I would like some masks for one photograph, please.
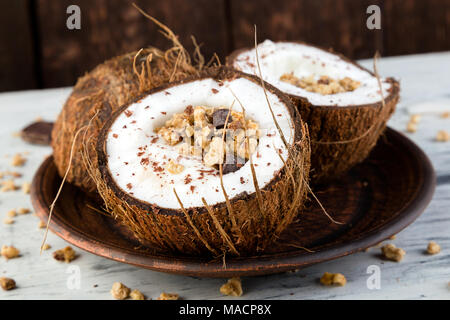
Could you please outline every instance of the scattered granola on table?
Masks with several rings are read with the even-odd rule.
[[[321,278],[320,279],[320,283],[327,286],[333,286],[331,285],[338,286],[345,286],[347,282],[347,281],[344,275],[340,273],[333,273],[325,272]]]
[[[24,182],[22,185],[22,192],[25,194],[29,194],[31,189],[31,183],[27,182]]]
[[[118,300],[124,300],[128,298],[130,294],[130,289],[123,284],[119,282],[115,282],[112,287],[110,291],[112,297]]]
[[[407,126],[406,130],[411,133],[415,133],[417,130],[417,124],[415,123],[409,122],[407,125]]]
[[[18,153],[14,155],[11,161],[11,165],[14,166],[23,166],[26,162],[27,161],[26,158],[22,157],[23,156],[19,153]]]
[[[388,244],[380,248],[384,257],[392,261],[399,262],[401,261],[406,253],[403,249],[399,248],[398,248],[393,244]]]
[[[447,131],[443,130],[439,130],[436,136],[436,141],[441,142],[445,142],[450,141],[450,135]]]
[[[230,279],[225,284],[220,287],[220,292],[225,295],[232,296],[242,296],[243,292],[241,280],[240,278],[235,277]]]
[[[433,241],[430,241],[427,247],[427,253],[431,255],[433,255],[438,253],[442,250],[441,249],[440,245]]]
[[[14,223],[15,222],[14,219],[10,218],[5,218],[3,221],[3,223],[9,225]]]
[[[46,228],[47,224],[45,222],[41,221],[39,221],[38,226],[39,230],[40,229]]]
[[[7,181],[2,181],[0,184],[3,186],[0,189],[1,192],[15,191],[19,189],[19,187],[15,185],[14,181],[12,180],[5,180]]]
[[[46,243],[42,246],[42,250],[47,250],[51,248],[51,245],[50,245]]]
[[[179,295],[174,293],[168,293],[162,292],[158,298],[156,299],[159,300],[177,300],[179,299]]]
[[[145,297],[139,290],[135,289],[131,291],[130,296],[132,300],[145,300]]]
[[[3,257],[8,260],[9,259],[11,259],[19,257],[20,251],[16,248],[12,246],[9,246],[3,245],[0,252]]]
[[[18,209],[17,208],[17,213],[21,215],[30,213],[31,211],[31,210],[27,208],[22,208],[22,207]]]
[[[76,257],[76,252],[69,246],[67,246],[63,249],[58,250],[52,253],[55,260],[59,261],[63,261],[67,263],[69,263],[75,259]]]
[[[8,217],[12,217],[11,218],[16,216],[16,212],[14,209],[9,211],[8,210],[7,215]]]
[[[421,115],[417,114],[413,114],[415,115],[411,115],[410,119],[410,123],[418,124],[419,123],[421,119]]]
[[[15,288],[16,288],[16,284],[14,280],[10,278],[2,277],[0,277],[0,285],[2,289],[6,291],[11,290]]]

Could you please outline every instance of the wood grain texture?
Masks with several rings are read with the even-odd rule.
[[[427,0],[429,1],[418,0],[398,1],[390,0],[383,3],[383,31],[385,34],[383,41],[386,54],[391,55],[402,55],[410,53],[421,53],[431,51],[441,51],[450,49],[450,0]]]
[[[34,61],[35,53],[33,45],[33,35],[31,31],[30,10],[29,2],[25,0],[17,0],[13,1],[0,1],[0,15],[1,19],[0,34],[0,75],[0,91],[27,89],[36,88],[37,84]]]
[[[430,162],[420,149],[399,133],[388,129],[386,134],[380,141],[367,160],[355,168],[337,182],[314,190],[322,203],[340,224],[332,223],[323,213],[317,202],[311,200],[305,209],[281,236],[279,241],[269,247],[263,254],[252,256],[226,259],[226,268],[220,258],[215,260],[205,255],[199,257],[180,254],[172,254],[150,246],[140,246],[129,230],[120,225],[105,213],[101,214],[91,208],[101,207],[80,190],[70,185],[64,187],[50,223],[50,229],[72,244],[92,253],[114,260],[153,270],[202,277],[225,277],[259,275],[285,272],[351,254],[373,246],[399,232],[417,218],[429,203],[433,194],[435,185],[435,175]],[[61,182],[51,157],[40,166],[33,180],[31,194],[33,206],[37,215],[44,221],[48,221],[49,207],[57,192]]]
[[[178,35],[181,42],[192,52],[194,47],[191,40],[191,35],[195,36],[198,43],[208,44],[201,47],[205,57],[211,57],[214,51],[223,56],[225,52],[225,22],[223,4],[223,0],[202,0],[186,1],[180,0],[166,1],[132,1],[80,0],[76,1],[66,0],[57,1],[39,0],[37,4],[39,31],[41,36],[42,56],[43,84],[47,87],[67,85],[72,85],[77,78],[103,61],[114,56],[140,49],[151,45],[167,49],[171,44],[160,32],[155,24],[144,17],[131,5],[134,2],[147,12],[168,26]],[[66,25],[66,9],[71,3],[79,6],[81,10],[81,30],[67,30]]]
[[[288,40],[298,40],[307,42],[327,48],[331,48],[354,59],[373,56],[375,50],[383,51],[382,42],[382,30],[367,30],[366,25],[366,8],[372,4],[380,5],[380,1],[366,0],[361,1],[345,0],[338,1],[330,0],[301,1],[291,0],[283,0],[275,2],[268,0],[259,1],[255,0],[245,1],[231,0],[232,28],[235,49],[254,45],[254,25],[257,25],[259,43],[267,38],[275,41]]]

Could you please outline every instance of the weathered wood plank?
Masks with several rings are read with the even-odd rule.
[[[25,0],[17,0],[13,1],[0,1],[0,13],[2,25],[0,29],[0,91],[4,91],[25,89],[36,88],[37,82],[35,78],[34,59],[34,54],[29,13],[30,13],[29,2]]]
[[[385,33],[384,44],[387,55],[399,55],[437,51],[450,50],[450,0],[419,0],[397,1],[390,0],[384,2],[383,15],[384,20],[383,25]]]
[[[39,0],[37,6],[39,17],[39,25],[42,42],[42,65],[44,86],[48,87],[74,84],[76,78],[106,59],[117,55],[151,45],[166,48],[171,43],[159,33],[159,28],[152,22],[143,17],[131,4],[135,2],[144,10],[171,28],[179,36],[181,41],[189,51],[193,49],[190,35],[195,35],[199,43],[204,43],[202,52],[208,57],[216,51],[220,55],[224,56],[226,43],[223,1],[219,0],[200,0],[186,1],[180,0],[168,1],[115,1],[63,0],[57,1]],[[81,8],[81,30],[68,30],[66,26],[66,7],[74,3]]]

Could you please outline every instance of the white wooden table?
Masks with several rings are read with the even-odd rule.
[[[424,214],[413,224],[397,236],[392,242],[407,251],[405,259],[400,263],[381,261],[378,256],[379,248],[303,269],[298,272],[248,278],[243,279],[244,294],[242,298],[251,299],[450,299],[450,184],[450,142],[438,143],[433,141],[438,130],[443,129],[450,131],[450,119],[440,119],[439,111],[450,111],[450,52],[385,58],[380,61],[379,66],[382,75],[395,76],[401,80],[401,101],[395,114],[388,125],[404,132],[411,113],[432,112],[423,116],[416,134],[407,134],[426,151],[432,161],[438,175],[438,184],[434,198]],[[183,299],[223,299],[218,289],[225,280],[217,279],[203,279],[153,272],[102,258],[78,249],[81,256],[70,264],[59,263],[51,257],[52,250],[64,247],[67,243],[53,234],[49,233],[48,242],[53,248],[40,256],[39,249],[44,230],[37,228],[38,220],[34,215],[17,216],[13,225],[0,224],[0,244],[14,245],[21,250],[22,257],[7,261],[0,257],[0,276],[7,276],[16,280],[18,288],[7,292],[0,290],[0,299],[111,299],[109,291],[114,281],[119,281],[130,287],[139,289],[149,298],[157,298],[162,291],[179,293]],[[16,181],[30,181],[44,157],[51,153],[51,148],[28,145],[12,134],[39,117],[52,121],[56,118],[71,88],[5,93],[0,94],[0,171],[15,169],[10,166],[11,156],[19,152],[29,152],[28,161],[24,167],[18,169],[24,176]],[[0,223],[6,216],[7,211],[19,207],[31,207],[29,198],[20,191],[0,194]],[[349,281],[345,287],[328,288],[320,285],[317,280],[325,271],[343,273]],[[371,265],[378,265],[381,271],[381,289],[369,290],[366,284],[368,278],[367,269]],[[81,283],[79,289],[66,285],[70,278],[71,266],[79,266]],[[438,242],[442,248],[441,254],[433,256],[423,254],[430,239]],[[362,63],[370,68],[373,62],[367,60]]]

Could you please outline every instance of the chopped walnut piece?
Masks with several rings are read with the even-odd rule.
[[[344,275],[340,273],[333,273],[325,272],[321,278],[320,279],[320,283],[327,286],[333,286],[331,285],[340,286],[345,286],[347,281]]]
[[[412,122],[409,122],[407,125],[407,126],[406,130],[411,133],[415,133],[417,130],[417,124]]]
[[[69,246],[67,246],[63,249],[58,250],[54,252],[53,253],[53,258],[58,261],[63,261],[67,263],[69,263],[75,259],[76,257],[76,252]]]
[[[0,277],[0,285],[2,289],[6,291],[11,290],[15,288],[16,288],[16,284],[14,280],[10,278],[2,277]]]
[[[31,189],[31,184],[28,182],[24,182],[22,185],[22,192],[25,194],[29,194]]]
[[[440,245],[433,241],[430,241],[427,247],[427,253],[431,255],[433,255],[438,253],[442,250],[441,249]]]
[[[12,246],[9,246],[3,245],[0,252],[2,256],[6,259],[11,259],[19,257],[20,251],[16,248]]]
[[[112,287],[110,291],[112,297],[118,300],[124,300],[128,298],[130,294],[130,289],[121,283],[119,282],[115,282]]]
[[[24,158],[21,156],[22,155],[18,153],[14,155],[11,161],[11,165],[14,166],[23,166],[25,164],[26,160],[26,158]]]
[[[184,166],[175,162],[174,160],[170,159],[166,167],[167,171],[172,174],[178,174],[182,172],[184,170]]]
[[[450,136],[448,132],[444,130],[440,130],[437,134],[436,137],[436,141],[441,142],[445,142],[450,141]]]
[[[417,124],[419,123],[421,119],[421,115],[417,114],[413,114],[415,115],[411,115],[410,120],[409,122],[412,123]]]
[[[17,216],[16,215],[16,211],[15,210],[11,210],[7,212],[7,216],[12,218],[13,217]]]
[[[0,190],[2,192],[14,191],[19,189],[19,187],[15,185],[14,181],[12,180],[5,180],[7,181],[2,181],[1,184],[2,186]]]
[[[24,215],[22,214],[27,214],[31,212],[31,210],[27,208],[22,208],[22,207],[18,209],[17,212],[19,214]]]
[[[396,262],[400,262],[403,258],[406,253],[403,249],[399,248],[398,248],[393,244],[387,244],[380,248],[384,257],[388,259]]]
[[[132,300],[145,300],[145,297],[139,290],[135,289],[131,291],[130,296]]]
[[[243,292],[242,288],[241,279],[236,277],[229,279],[225,284],[220,287],[220,292],[225,295],[232,296],[242,296]]]
[[[179,295],[174,293],[168,293],[162,292],[158,298],[156,299],[159,300],[177,300],[179,299]]]

